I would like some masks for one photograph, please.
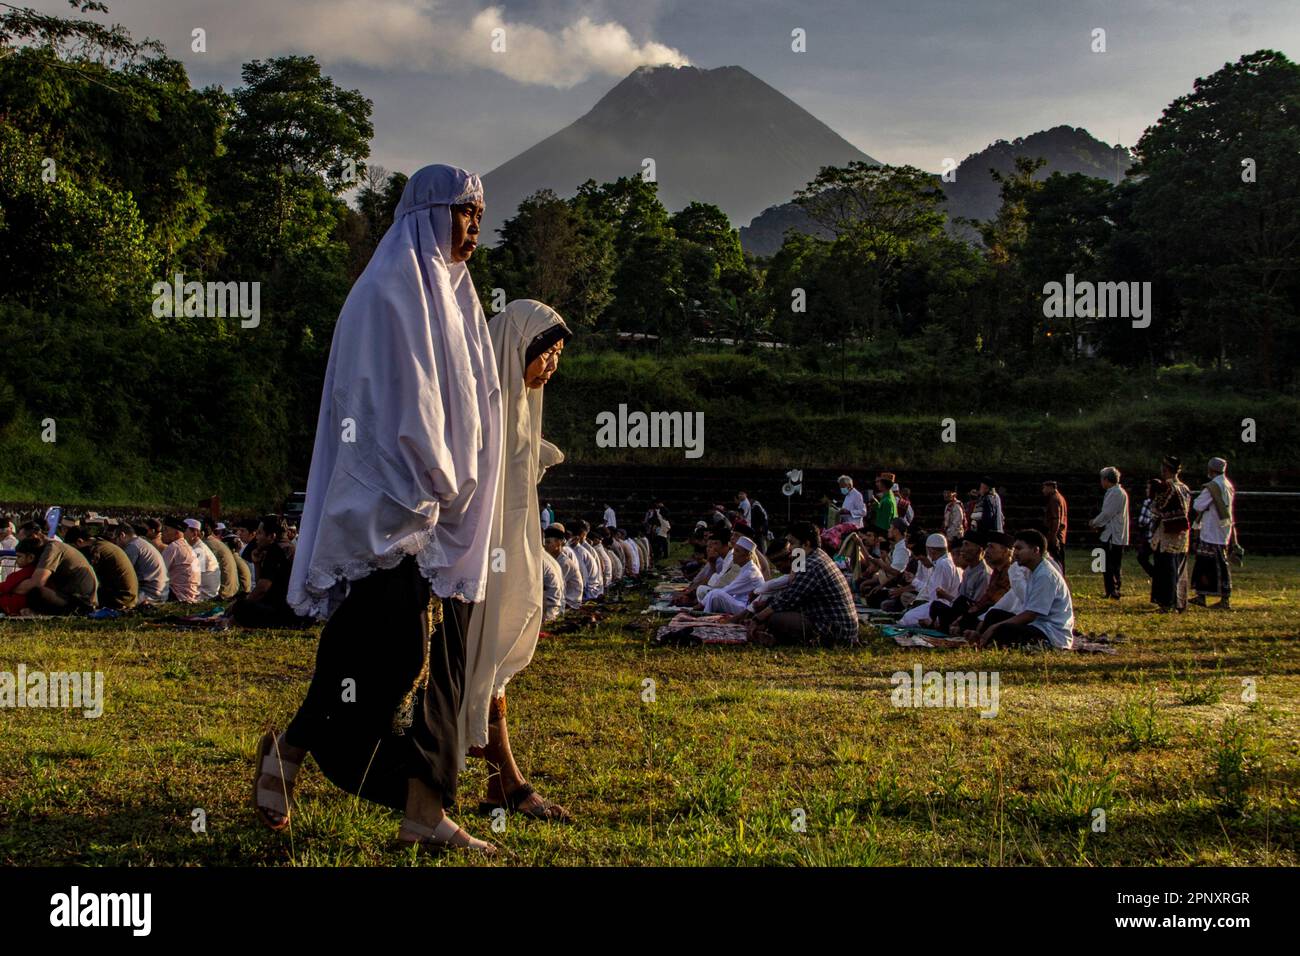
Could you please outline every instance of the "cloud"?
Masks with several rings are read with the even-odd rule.
[[[689,60],[677,50],[657,42],[637,43],[626,28],[615,22],[596,23],[585,15],[554,33],[527,25],[506,23],[499,8],[492,6],[473,18],[469,33],[479,44],[467,43],[464,49],[477,51],[472,58],[477,65],[494,70],[520,82],[564,88],[572,87],[594,75],[623,76],[639,66],[666,64],[677,66],[689,65]],[[494,36],[499,42],[495,51],[491,41]]]
[[[687,65],[690,61],[680,51],[655,41],[637,42],[623,23],[574,14],[567,20],[550,20],[550,28],[507,20],[503,8],[460,0],[228,0],[215,6],[204,0],[175,0],[160,9],[154,0],[116,0],[111,15],[138,36],[150,35],[161,39],[173,54],[191,63],[191,29],[202,26],[207,32],[207,59],[231,64],[286,53],[312,54],[324,63],[349,63],[379,71],[454,73],[485,69],[524,84],[567,89],[595,76],[622,77],[640,65]],[[493,51],[494,29],[503,31],[505,51]]]

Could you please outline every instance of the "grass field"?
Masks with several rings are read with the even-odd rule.
[[[486,782],[481,761],[463,776],[459,823],[510,851],[501,864],[454,856],[432,859],[390,847],[399,817],[336,790],[309,761],[299,778],[292,831],[278,836],[259,827],[249,807],[252,750],[267,720],[283,727],[304,693],[313,665],[316,632],[180,632],[142,622],[0,622],[0,670],[103,671],[106,709],[98,720],[54,708],[4,711],[0,751],[0,863],[7,865],[1169,865],[1294,865],[1300,862],[1300,559],[1254,559],[1237,574],[1234,614],[1192,608],[1186,615],[1157,616],[1140,592],[1146,580],[1135,564],[1126,569],[1129,595],[1118,609],[1098,598],[1101,587],[1080,559],[1071,569],[1081,627],[1129,636],[1115,656],[1015,651],[905,651],[872,632],[858,649],[658,648],[639,593],[593,628],[541,641],[534,663],[510,685],[511,732],[522,769],[543,793],[566,804],[578,819],[574,826],[509,820],[500,834],[471,811]],[[890,675],[920,662],[926,669],[998,671],[1000,711],[986,720],[974,710],[892,707]],[[206,816],[206,832],[193,832],[196,807]],[[654,681],[654,702],[643,701],[646,678]]]

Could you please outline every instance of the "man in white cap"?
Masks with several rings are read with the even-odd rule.
[[[840,519],[853,524],[857,528],[862,528],[867,510],[862,493],[854,487],[853,479],[848,475],[841,475],[838,479],[840,492],[844,500],[839,512]]]
[[[1227,462],[1225,458],[1215,457],[1209,460],[1207,467],[1208,480],[1193,503],[1193,510],[1202,515],[1192,579],[1198,597],[1188,602],[1205,608],[1207,595],[1217,594],[1220,599],[1213,607],[1227,610],[1231,608],[1230,599],[1232,588],[1228,551],[1235,529],[1235,487],[1226,475]]]
[[[198,560],[200,569],[199,592],[199,600],[211,600],[219,595],[221,584],[221,573],[220,564],[216,556],[203,539],[201,522],[193,518],[185,518],[183,535]]]
[[[930,567],[919,587],[916,599],[899,621],[900,626],[906,627],[917,626],[930,619],[930,603],[936,600],[951,602],[955,600],[960,588],[962,572],[953,562],[948,550],[948,541],[942,533],[929,534],[926,540],[926,561]],[[922,577],[918,572],[918,580]]]
[[[756,545],[752,539],[742,535],[735,543],[732,550],[733,558],[731,570],[720,576],[718,585],[702,585],[697,593],[704,611],[711,613],[738,614],[744,611],[752,593],[765,581],[759,564],[753,557]],[[723,577],[730,577],[724,584]]]

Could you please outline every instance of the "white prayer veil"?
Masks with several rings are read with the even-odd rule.
[[[489,536],[501,459],[500,387],[485,319],[465,263],[451,261],[451,205],[483,199],[480,178],[455,167],[436,165],[421,169],[409,179],[390,226],[346,300],[333,335],[288,600],[297,613],[327,618],[346,594],[348,583],[414,555],[437,596],[476,601],[484,596]]]
[[[468,628],[465,684],[461,714],[462,758],[466,749],[487,744],[489,708],[493,697],[503,695],[507,681],[530,663],[537,643],[543,615],[542,556],[543,551],[537,486],[546,468],[563,460],[563,453],[541,437],[543,388],[527,389],[524,378],[529,346],[541,335],[553,336],[558,325],[566,338],[569,330],[554,309],[534,300],[514,300],[488,324],[498,368],[504,417],[504,457],[497,488],[498,506],[492,520],[491,547],[494,563],[499,557],[504,564],[489,572],[485,598],[473,608]]]

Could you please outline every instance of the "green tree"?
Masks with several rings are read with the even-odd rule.
[[[935,176],[910,166],[882,166],[856,161],[845,167],[825,167],[794,199],[816,223],[836,236],[830,253],[835,266],[828,291],[835,310],[834,318],[850,336],[863,329],[869,337],[879,334],[886,316],[897,311],[895,280],[906,261],[923,245],[942,236],[945,217],[940,204],[946,199]]]
[[[1023,269],[1023,248],[1028,232],[1028,205],[1031,197],[1043,187],[1035,175],[1045,164],[1045,159],[1017,156],[1012,173],[1005,174],[990,168],[994,181],[998,183],[1001,203],[995,219],[977,224],[991,275],[988,285],[982,341],[985,347],[1003,355],[1010,349],[1027,356],[1033,349],[1035,333],[1042,325],[1042,311],[1038,293],[1031,288]]]
[[[1274,50],[1259,50],[1196,82],[1192,92],[1175,100],[1139,141],[1130,175],[1138,179],[1133,217],[1155,268],[1175,280],[1175,302],[1159,306],[1162,319],[1174,312],[1182,318],[1195,351],[1226,361],[1265,386],[1295,385],[1296,373],[1293,357],[1300,346],[1300,123],[1300,66]]]

